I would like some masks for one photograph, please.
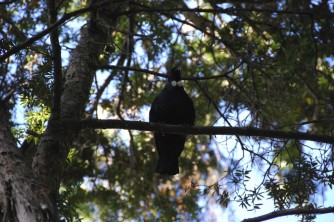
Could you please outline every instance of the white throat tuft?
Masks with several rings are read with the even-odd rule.
[[[171,84],[173,87],[178,86],[180,87],[183,86],[183,82],[180,80],[181,81],[177,81],[173,80],[171,83]]]

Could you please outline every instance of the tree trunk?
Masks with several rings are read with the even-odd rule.
[[[95,67],[97,59],[103,48],[104,44],[94,41],[88,28],[83,28],[81,39],[77,47],[72,53],[70,62],[65,76],[64,89],[62,93],[61,108],[61,119],[68,119],[79,120],[83,115],[89,95],[89,91],[92,83],[95,72]],[[61,180],[61,176],[72,140],[76,136],[78,132],[74,131],[69,131],[66,126],[59,125],[58,122],[51,119],[46,130],[42,136],[35,156],[33,162],[33,169],[36,176],[41,179],[51,192],[50,195],[52,202],[56,202],[59,187]]]
[[[8,111],[4,107],[0,107],[0,205],[0,219],[7,222],[9,221],[30,222],[41,221],[45,222],[50,221],[58,221],[57,208],[57,198],[60,185],[62,172],[65,165],[70,145],[78,132],[68,130],[66,126],[60,125],[58,120],[54,119],[52,113],[46,130],[41,137],[38,145],[38,149],[33,159],[32,168],[28,166],[17,146],[10,130],[9,119]],[[113,12],[120,10],[111,4],[97,9],[89,24],[84,27],[81,32],[81,37],[77,47],[72,53],[71,58],[66,72],[61,99],[61,109],[60,113],[61,119],[79,120],[83,117],[91,86],[96,70],[98,59],[104,48],[110,38],[110,31],[101,24],[106,24],[110,27],[114,26],[116,20]]]
[[[100,25],[100,21],[96,21],[95,17],[92,17],[90,23],[82,29],[80,41],[76,49],[72,51],[71,58],[65,76],[63,89],[61,97],[61,108],[60,114],[61,120],[79,120],[84,116],[85,110],[94,76],[96,71],[96,67],[100,55],[103,51],[110,38],[109,30]],[[42,136],[36,153],[32,165],[35,176],[40,179],[50,191],[49,196],[52,203],[54,203],[53,208],[55,212],[58,192],[60,186],[62,173],[65,166],[67,156],[74,137],[79,133],[74,130],[69,130],[66,125],[60,125],[58,120],[52,119],[52,113],[48,126]],[[99,14],[99,18],[103,16],[110,26],[114,25],[115,19],[109,15],[115,9],[106,7],[96,11],[94,15]],[[106,11],[110,13],[100,13]]]
[[[38,181],[34,179],[33,171],[31,169],[24,160],[23,156],[17,147],[14,139],[11,133],[9,121],[9,115],[8,111],[2,102],[0,105],[0,183],[0,217],[3,222],[12,222],[21,221],[23,222],[48,221],[48,217],[52,217],[50,210],[49,211],[50,203],[47,196],[48,192]]]

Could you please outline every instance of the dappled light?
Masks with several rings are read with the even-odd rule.
[[[294,220],[315,221],[324,214],[331,221],[334,210],[329,196],[333,194],[334,94],[333,58],[334,44],[334,2],[325,0],[313,1],[212,0],[204,1],[148,1],[142,0],[112,1],[0,1],[0,179],[0,221],[132,221],[262,221],[292,215]],[[158,162],[159,157],[173,156],[173,167]],[[176,65],[179,69],[182,78],[172,79],[172,71]],[[182,93],[166,93],[167,87],[182,89]],[[193,109],[192,100],[196,118],[193,126]]]

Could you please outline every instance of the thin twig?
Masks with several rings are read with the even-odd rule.
[[[21,50],[32,44],[39,39],[40,39],[48,34],[66,22],[74,17],[78,16],[91,10],[92,10],[93,7],[89,6],[88,7],[74,11],[70,13],[64,14],[63,17],[53,24],[46,29],[40,32],[34,36],[30,38],[24,42],[14,47],[13,48],[2,55],[0,57],[0,62],[1,62],[8,58],[12,55],[17,53]]]
[[[261,8],[237,8],[233,7],[227,8],[215,8],[211,9],[205,8],[187,8],[183,7],[175,8],[151,8],[145,5],[141,4],[136,4],[141,7],[143,8],[137,9],[132,9],[122,13],[122,15],[127,15],[141,13],[153,13],[151,12],[160,13],[173,12],[173,13],[177,12],[181,12],[208,13],[218,13],[231,14],[235,14],[239,12],[258,12],[274,14],[273,13],[281,14],[302,15],[308,15],[306,16],[313,15],[311,11],[286,10],[269,9]]]
[[[99,69],[109,69],[122,70],[126,70],[138,72],[141,72],[165,78],[167,78],[167,76],[168,75],[157,72],[146,69],[142,69],[138,68],[127,67],[115,65],[97,65],[99,66],[95,66]],[[232,69],[227,71],[220,75],[216,75],[204,77],[183,77],[180,79],[185,80],[198,81],[212,79],[217,79],[225,77],[232,73],[242,65],[243,65],[243,62],[237,65]]]

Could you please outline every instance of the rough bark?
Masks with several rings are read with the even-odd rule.
[[[95,71],[93,64],[102,50],[104,45],[93,41],[92,34],[87,28],[84,28],[82,32],[81,39],[77,47],[73,52],[72,55],[65,78],[65,84],[61,100],[61,118],[77,120],[83,115],[86,103],[87,103],[90,89]],[[33,163],[33,169],[37,177],[41,179],[52,192],[53,194],[51,197],[55,203],[61,179],[61,175],[72,139],[77,133],[77,131],[67,131],[65,127],[61,126],[51,119],[45,132],[42,136]]]
[[[78,120],[82,118],[88,101],[89,95],[99,56],[102,52],[109,39],[109,30],[105,29],[100,20],[95,19],[98,17],[108,21],[109,26],[114,26],[115,18],[109,15],[116,10],[111,4],[110,6],[96,11],[89,24],[84,27],[81,32],[81,37],[77,47],[73,50],[69,64],[65,76],[61,100],[60,115],[61,119],[65,119]],[[53,205],[54,212],[56,212],[56,205],[58,192],[61,181],[62,172],[64,168],[69,149],[74,137],[78,134],[78,130],[67,130],[66,126],[62,125],[55,119],[50,118],[47,128],[41,138],[32,165],[35,176],[41,180],[50,191],[49,197]],[[57,218],[56,213],[54,218]]]
[[[6,108],[5,103],[0,101],[0,215],[0,220],[7,222],[9,221],[20,222],[37,222],[58,221],[57,208],[57,199],[58,191],[60,186],[62,173],[71,143],[73,139],[77,134],[79,130],[67,130],[68,127],[59,124],[59,116],[52,113],[46,130],[41,137],[39,142],[37,151],[33,159],[32,168],[26,162],[22,154],[17,147],[14,139],[11,133],[9,121],[9,112]],[[81,32],[81,37],[77,47],[72,53],[71,58],[64,80],[63,89],[61,93],[60,115],[60,119],[80,120],[83,116],[88,99],[90,90],[95,73],[99,56],[102,52],[110,37],[110,31],[107,27],[111,27],[115,25],[116,18],[115,14],[120,10],[121,3],[113,4],[112,2],[99,8],[104,2],[92,1],[97,10],[94,12],[89,24],[84,27]]]
[[[9,116],[8,111],[2,102],[0,105],[0,178],[1,176],[0,185],[0,218],[3,222],[16,221],[32,222],[39,221],[48,221],[48,218],[53,216],[49,209],[50,203],[47,197],[49,191],[42,186],[34,177],[33,172],[29,166],[25,162],[21,152],[17,149],[15,141],[11,133],[9,121]]]

